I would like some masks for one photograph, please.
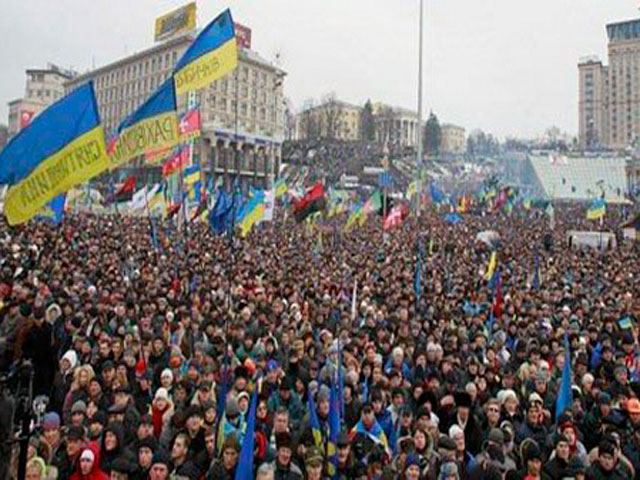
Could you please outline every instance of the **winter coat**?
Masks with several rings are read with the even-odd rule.
[[[94,459],[92,469],[88,475],[82,475],[80,467],[80,461],[77,462],[76,472],[71,475],[70,480],[109,480],[109,476],[101,469],[100,464],[100,450],[98,444],[94,442],[90,442],[82,451],[89,450],[94,454]]]

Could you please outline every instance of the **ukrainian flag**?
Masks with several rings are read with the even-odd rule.
[[[120,124],[118,128],[118,138],[111,154],[111,167],[114,168],[137,157],[149,152],[172,148],[179,143],[180,137],[176,112],[176,97],[173,79],[168,79],[150,98]]]
[[[0,154],[0,184],[12,185],[5,198],[4,211],[10,226],[25,222],[34,216],[53,198],[101,173],[109,167],[109,160],[106,150],[104,132],[101,125],[92,82],[88,82],[75,90],[49,107],[36,117],[31,124],[14,137]]]
[[[362,206],[357,206],[355,210],[349,216],[345,225],[345,230],[347,231],[351,229],[353,225],[357,222],[361,224],[362,222],[362,217],[365,217],[364,212]]]
[[[485,276],[485,280],[490,281],[493,276],[494,273],[497,265],[497,253],[494,249],[494,251],[492,251]]]
[[[277,199],[281,197],[285,194],[287,193],[287,185],[285,180],[281,178],[276,181],[274,191],[275,189],[275,198]]]
[[[253,195],[239,213],[237,223],[240,229],[240,234],[243,238],[247,236],[254,224],[258,223],[264,215],[265,210],[264,197],[265,199],[264,191],[254,191]]]
[[[230,10],[227,10],[213,20],[198,36],[175,66],[173,77],[175,81],[175,88],[178,95],[204,88],[236,68],[238,58],[234,24]]]
[[[603,218],[606,212],[606,204],[603,198],[599,198],[593,200],[587,212],[586,216],[587,220],[597,220]]]
[[[189,167],[185,169],[184,173],[184,177],[183,181],[186,186],[189,187],[201,181],[201,175],[200,166],[196,164]]]
[[[308,397],[308,401],[309,419],[315,446],[318,447],[322,447],[323,443],[323,439],[322,432],[316,409],[315,403],[313,398],[313,394],[309,393]]]

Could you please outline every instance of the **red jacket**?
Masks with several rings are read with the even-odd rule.
[[[94,454],[94,459],[91,471],[86,475],[82,475],[81,471],[80,462],[81,454],[78,461],[76,472],[71,475],[70,480],[109,480],[109,476],[105,472],[100,469],[100,446],[95,442],[90,442],[82,451],[89,450]]]

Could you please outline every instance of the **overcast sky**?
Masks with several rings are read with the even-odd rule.
[[[470,130],[478,128],[500,135],[535,136],[554,124],[574,135],[577,131],[577,62],[580,56],[595,54],[606,60],[605,23],[638,17],[638,0],[426,0],[425,57],[425,115],[432,109],[442,121],[459,124]],[[281,53],[282,66],[288,73],[284,91],[298,108],[309,97],[318,98],[332,90],[343,100],[361,104],[368,98],[415,109],[417,104],[418,0],[198,0],[198,23],[202,26],[228,5],[236,20],[253,28],[253,49],[269,60]],[[24,69],[45,66],[48,61],[82,71],[105,64],[152,45],[154,17],[187,2],[175,0],[1,0],[0,13],[0,124],[7,121],[7,102],[24,95]]]

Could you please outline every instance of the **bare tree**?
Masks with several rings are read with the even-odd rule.
[[[399,138],[398,116],[394,109],[388,106],[382,106],[376,116],[376,121],[378,136],[378,140],[380,144],[386,144],[390,146]]]
[[[322,105],[324,134],[327,138],[334,139],[338,137],[338,133],[343,120],[344,109],[341,103],[337,99],[335,93],[331,93],[323,96]]]
[[[313,99],[309,98],[303,103],[302,112],[300,116],[300,133],[303,139],[310,139],[317,138],[320,134],[320,126],[314,113],[315,103]]]

